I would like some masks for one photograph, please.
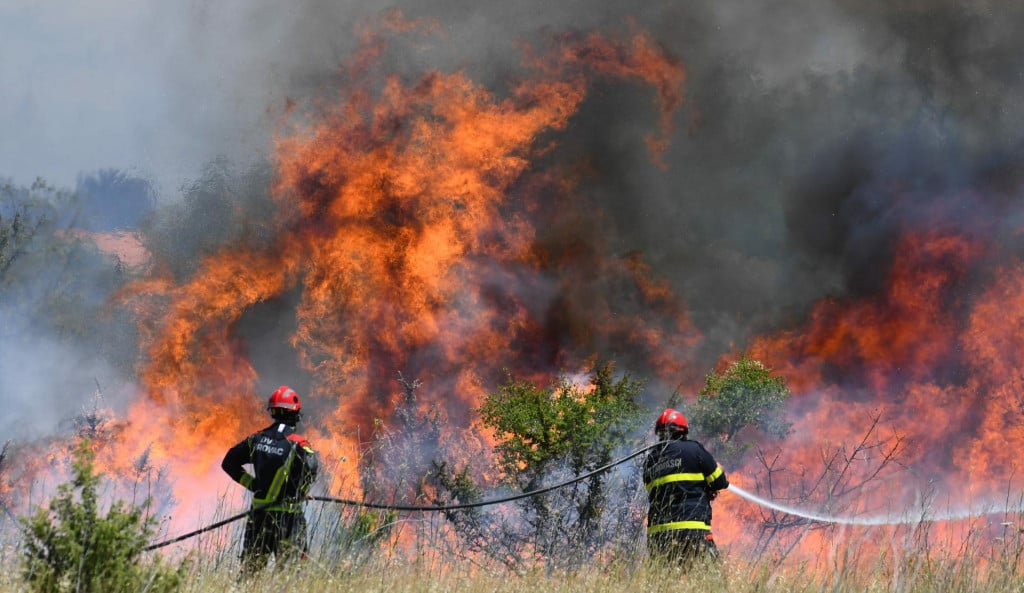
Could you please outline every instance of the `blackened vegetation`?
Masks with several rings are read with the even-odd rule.
[[[408,380],[398,372],[402,394],[387,422],[381,418],[374,419],[374,430],[361,453],[358,465],[360,487],[366,500],[376,503],[413,504],[429,505],[430,501],[427,481],[433,458],[439,447],[443,420],[436,406],[420,407],[415,392],[422,384],[417,380]],[[371,558],[380,551],[380,544],[393,536],[400,520],[398,513],[393,511],[329,506],[320,508],[314,522],[314,541],[320,541],[324,558],[333,563],[359,564]]]
[[[105,406],[102,386],[97,379],[94,395],[88,403],[83,405],[80,413],[71,418],[68,422],[76,435],[81,439],[87,439],[91,442],[107,444],[113,435],[112,425],[114,418],[113,412]]]
[[[169,271],[177,279],[184,280],[192,276],[205,257],[226,248],[261,251],[273,246],[277,222],[282,215],[271,194],[272,171],[268,164],[257,164],[242,172],[224,159],[216,159],[207,163],[198,177],[182,189],[182,199],[161,209],[156,217],[147,218],[141,228],[144,244],[161,270]]]
[[[7,440],[0,449],[0,511],[2,511],[7,519],[15,520],[16,519],[9,507],[10,503],[8,496],[9,488],[6,476],[8,452],[11,442]]]
[[[414,392],[422,386],[418,380],[409,381],[399,372],[398,379],[403,391],[401,399],[395,407],[389,426],[378,420],[370,444],[361,461],[360,474],[361,486],[368,500],[401,503],[412,500],[425,501],[429,498],[426,479],[432,466],[432,461],[440,446],[441,431],[444,420],[436,405],[425,406],[422,410]]]

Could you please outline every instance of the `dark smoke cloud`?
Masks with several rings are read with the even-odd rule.
[[[623,164],[625,188],[606,200],[629,221],[620,230],[647,253],[657,269],[671,278],[694,310],[695,318],[709,333],[709,355],[753,333],[798,320],[822,295],[850,296],[879,288],[896,234],[932,219],[936,204],[962,201],[964,191],[992,184],[990,163],[1000,162],[1001,176],[1019,160],[1020,123],[1019,78],[1014,72],[1018,43],[1008,22],[1021,22],[1021,11],[986,12],[980,5],[895,3],[883,9],[861,9],[859,4],[788,3],[767,5],[754,2],[718,4],[708,13],[682,15],[678,22],[699,21],[691,36],[685,24],[673,38],[662,26],[660,34],[689,67],[688,89],[693,126],[673,143],[670,172],[661,177],[637,160]],[[1002,217],[1014,214],[985,195],[970,217],[947,216],[946,224],[964,225],[986,212]]]

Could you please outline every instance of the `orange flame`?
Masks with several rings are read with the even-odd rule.
[[[790,472],[775,476],[781,486],[791,475],[788,494],[794,496],[809,485],[791,477],[803,468],[818,468],[827,462],[826,449],[859,442],[875,417],[880,419],[881,440],[897,433],[905,446],[898,461],[911,471],[890,473],[850,496],[842,513],[898,514],[915,508],[921,496],[936,496],[931,515],[941,517],[944,512],[997,510],[1020,502],[1006,499],[1005,493],[1019,491],[1017,448],[1024,438],[1020,422],[1019,374],[1016,353],[1020,351],[1016,327],[1024,291],[1020,262],[996,269],[980,292],[976,270],[991,250],[984,240],[949,231],[908,231],[898,244],[882,295],[849,301],[831,299],[818,303],[803,327],[756,338],[747,353],[785,375],[794,393],[794,434],[777,448],[777,466]],[[745,503],[729,499],[720,527],[727,541],[743,538],[743,531],[760,521]],[[851,483],[870,478],[879,461],[878,450],[865,450],[849,467]],[[753,459],[735,472],[736,482],[750,488],[758,473],[763,477],[766,470]],[[933,530],[938,538],[979,526],[960,522]],[[819,491],[815,511],[836,503]],[[811,536],[804,544],[821,549],[826,539]]]
[[[179,282],[158,269],[125,292],[140,314],[145,357],[139,376],[147,396],[136,403],[118,440],[126,444],[111,463],[122,466],[148,448],[157,463],[172,465],[179,480],[174,496],[190,506],[232,486],[216,467],[224,449],[260,425],[259,376],[236,329],[255,305],[270,299],[295,299],[295,328],[289,342],[312,381],[305,397],[312,441],[337,470],[330,488],[343,496],[357,489],[362,440],[394,409],[396,371],[424,381],[428,406],[438,405],[454,426],[471,432],[472,409],[502,378],[503,367],[535,379],[598,354],[633,353],[669,384],[696,378],[690,366],[701,338],[680,301],[637,255],[614,257],[600,238],[575,231],[600,224],[600,215],[576,189],[585,168],[547,164],[559,133],[570,128],[595,76],[641,81],[656,88],[661,128],[647,140],[654,159],[660,158],[683,96],[684,69],[640,31],[624,42],[596,34],[558,37],[553,48],[526,51],[528,75],[499,97],[462,73],[429,72],[413,80],[379,75],[375,65],[388,49],[380,30],[366,30],[363,49],[346,65],[347,85],[333,104],[300,109],[291,101],[286,111],[291,123],[274,143],[276,219],[274,237],[260,248],[229,246],[207,257],[191,277]],[[1020,351],[1017,317],[1024,314],[1024,267],[1018,262],[1001,267],[978,293],[974,267],[992,251],[984,240],[948,230],[911,230],[899,240],[882,294],[851,300],[828,299],[817,304],[804,326],[754,339],[747,352],[787,378],[793,392],[794,433],[779,452],[779,467],[817,468],[829,443],[857,443],[878,413],[885,431],[891,427],[905,440],[901,463],[933,471],[952,500],[987,501],[1016,476],[1016,451],[1024,439],[1017,422],[1022,405],[1015,353]],[[715,523],[724,543],[739,541],[758,517],[738,501],[725,497]],[[888,483],[848,503],[847,512],[904,509],[914,491]],[[433,27],[391,13],[385,29],[404,34]],[[762,470],[753,459],[729,472],[744,487]],[[850,466],[857,477],[870,476],[870,462]],[[958,447],[948,446],[951,435],[969,435]]]
[[[799,433],[821,435],[827,425],[829,438],[836,442],[857,442],[875,410],[884,409],[884,421],[899,428],[911,446],[902,462],[958,463],[953,459],[935,459],[951,451],[940,443],[963,430],[962,399],[967,396],[962,386],[943,378],[944,371],[957,364],[963,336],[959,310],[965,303],[957,302],[956,295],[970,264],[985,252],[981,244],[956,235],[932,232],[907,234],[896,251],[885,293],[878,298],[846,303],[825,300],[814,309],[807,328],[755,340],[750,353],[787,377],[797,398],[815,397],[815,401],[799,404],[807,411],[793,428]],[[920,415],[922,410],[928,410],[926,422]]]
[[[151,455],[189,477],[174,492],[179,501],[196,500],[229,484],[217,466],[225,448],[259,426],[258,375],[235,328],[255,304],[287,294],[298,295],[291,343],[303,368],[313,377],[304,405],[318,413],[310,417],[309,437],[328,461],[340,464],[332,489],[352,488],[361,442],[393,407],[396,371],[421,379],[454,425],[468,428],[471,408],[502,379],[501,368],[553,373],[612,342],[653,356],[655,363],[674,375],[698,339],[684,309],[636,257],[608,261],[599,244],[566,254],[543,244],[533,221],[539,213],[572,212],[581,199],[566,181],[537,167],[537,158],[552,152],[554,133],[564,131],[585,99],[589,81],[597,75],[640,80],[656,86],[666,139],[672,113],[682,101],[683,70],[641,32],[625,43],[594,34],[581,39],[562,37],[553,51],[529,54],[529,74],[501,98],[459,73],[430,72],[411,82],[390,75],[377,85],[373,64],[386,49],[379,35],[367,33],[362,51],[346,66],[350,82],[335,104],[309,111],[302,121],[293,102],[287,108],[295,124],[276,140],[274,194],[280,213],[277,236],[262,249],[227,247],[207,257],[191,277],[182,283],[157,272],[124,293],[140,313],[146,357],[139,374],[147,396],[131,409],[127,440],[138,445],[124,451],[122,463],[152,443]],[[590,288],[594,281],[572,266],[582,257],[603,275],[650,309],[645,313],[627,310]],[[391,32],[430,28],[390,14],[386,25]],[[655,151],[665,148],[663,140],[650,142]]]

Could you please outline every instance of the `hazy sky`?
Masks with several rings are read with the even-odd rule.
[[[219,2],[205,10],[201,3],[125,2],[106,0],[41,2],[4,0],[0,5],[0,116],[5,129],[0,138],[0,174],[25,184],[39,175],[58,186],[73,186],[78,175],[102,168],[124,169],[156,180],[165,192],[173,192],[181,179],[194,175],[201,163],[220,153],[233,157],[265,152],[267,139],[266,110],[276,98],[259,84],[237,85],[256,66],[267,68],[261,74],[271,76],[274,64],[253,64],[253,48],[271,49],[275,40],[245,29],[245,15],[238,11],[239,20],[230,19],[230,12],[245,2]]]
[[[0,145],[0,175],[25,184],[39,175],[60,186],[73,186],[78,175],[106,167],[127,170],[157,180],[164,192],[174,192],[179,181],[195,174],[200,164],[219,154],[241,159],[266,151],[271,116],[287,94],[296,93],[346,56],[356,21],[399,3],[306,0],[286,3],[242,0],[177,2],[97,0],[75,1],[1,0],[0,5]],[[514,38],[548,28],[621,26],[626,15],[711,46],[729,39],[731,54],[759,56],[766,80],[785,80],[802,74],[809,68],[851,68],[863,56],[857,27],[828,26],[839,21],[828,4],[792,2],[786,18],[770,19],[749,2],[682,10],[682,3],[652,2],[627,10],[616,3],[574,1],[554,4],[541,2],[475,3],[450,0],[408,3],[407,14],[437,18],[447,35],[452,62],[461,66],[511,59]],[[764,34],[750,34],[752,22],[761,22]],[[765,48],[765,39],[777,39]]]

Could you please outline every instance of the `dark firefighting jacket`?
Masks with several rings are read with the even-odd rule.
[[[644,466],[644,480],[649,500],[648,523],[648,534],[677,530],[695,530],[711,532],[711,499],[717,491],[727,488],[729,484],[723,469],[699,442],[682,439],[666,440],[648,454]]]
[[[318,473],[318,462],[316,454],[306,439],[295,432],[295,427],[284,423],[276,423],[248,437],[228,450],[222,462],[222,469],[234,480],[253,492],[253,507],[273,511],[301,512],[301,502],[306,496]],[[252,464],[254,474],[249,474],[244,467],[245,464]]]

